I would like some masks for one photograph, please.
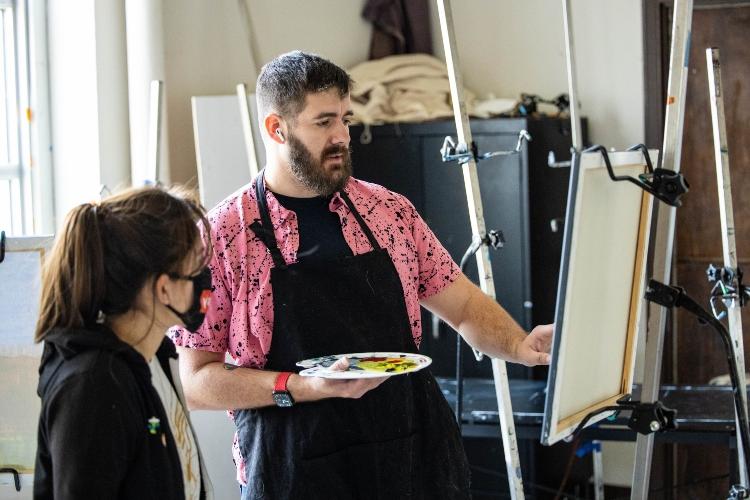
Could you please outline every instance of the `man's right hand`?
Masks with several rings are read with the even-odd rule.
[[[359,379],[331,379],[319,377],[304,377],[294,374],[290,378],[287,385],[289,391],[297,402],[312,401],[335,397],[359,399],[366,393],[382,384],[388,377],[367,378]],[[347,358],[341,358],[331,366],[332,370],[345,371],[349,365]]]
[[[258,408],[275,405],[272,394],[278,372],[242,367],[227,369],[224,363],[224,353],[214,352],[178,347],[180,359],[180,374],[190,409],[201,409],[218,410],[246,408]],[[335,380],[316,377],[303,377],[294,373],[287,382],[287,388],[296,402],[312,401],[334,397],[351,398],[359,398],[385,381],[387,377],[349,380]],[[334,365],[335,369],[344,370],[348,369],[348,361],[340,360]]]

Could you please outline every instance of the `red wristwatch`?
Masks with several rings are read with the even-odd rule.
[[[289,407],[293,406],[295,402],[287,388],[287,384],[289,377],[293,374],[290,372],[280,372],[276,379],[274,389],[272,394],[275,404],[280,407]]]

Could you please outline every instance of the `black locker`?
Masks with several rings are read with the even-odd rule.
[[[481,153],[514,149],[520,129],[527,129],[533,138],[518,155],[496,157],[479,162],[478,168],[486,228],[502,230],[506,241],[504,248],[490,252],[497,300],[527,330],[537,324],[553,322],[562,240],[562,230],[568,186],[568,168],[550,168],[546,162],[551,150],[558,160],[568,158],[571,141],[569,121],[545,117],[537,119],[517,118],[475,120],[471,122],[473,138]],[[462,172],[458,163],[442,163],[439,150],[446,135],[456,136],[452,119],[418,124],[392,124],[370,127],[371,141],[367,143],[361,140],[364,128],[358,125],[351,128],[354,175],[361,179],[377,183],[404,195],[411,201],[457,263],[472,240]],[[442,323],[436,336],[431,315],[423,312],[423,352],[434,359],[433,372],[439,376],[452,376],[455,372],[455,333]],[[492,377],[489,360],[477,363],[467,348],[464,354],[465,375],[471,377]],[[531,371],[521,366],[508,364],[509,378],[528,378]],[[477,283],[476,265],[472,258],[467,267],[467,276]]]

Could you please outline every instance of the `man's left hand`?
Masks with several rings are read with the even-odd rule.
[[[554,326],[552,323],[547,325],[540,325],[534,328],[528,336],[519,344],[516,352],[515,361],[526,366],[545,365],[549,365],[551,357],[549,353],[551,348],[552,337]]]

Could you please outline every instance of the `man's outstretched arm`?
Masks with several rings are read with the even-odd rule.
[[[539,325],[528,335],[503,308],[469,280],[462,273],[453,283],[434,295],[421,301],[423,306],[440,317],[459,333],[474,348],[490,356],[530,366],[549,363],[553,325]]]

